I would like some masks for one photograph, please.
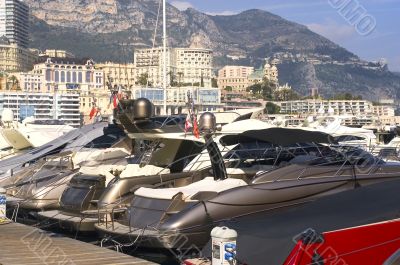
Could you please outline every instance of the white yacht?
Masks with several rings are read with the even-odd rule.
[[[371,150],[377,145],[377,141],[376,136],[372,130],[361,128],[355,128],[342,125],[342,121],[347,117],[335,116],[322,116],[317,118],[310,116],[307,120],[303,126],[317,130],[328,134],[334,137],[337,137],[338,142],[346,142],[346,145],[351,145],[360,147],[367,150]]]
[[[113,125],[106,127],[99,126],[93,129],[94,133],[89,133],[74,140],[63,148],[61,152],[53,155],[47,156],[34,163],[29,166],[24,167],[11,177],[5,178],[0,182],[0,186],[3,186],[7,190],[9,206],[24,210],[31,210],[50,209],[57,208],[59,204],[59,198],[70,180],[77,175],[100,175],[105,176],[105,185],[114,177],[110,172],[120,170],[127,164],[126,157],[130,156],[131,152],[131,145],[125,141],[126,137],[122,130]]]
[[[135,141],[135,148],[134,157],[130,163],[121,169],[107,186],[102,184],[102,173],[100,172],[73,177],[60,198],[60,210],[50,210],[37,213],[40,219],[52,221],[64,228],[80,231],[94,231],[94,225],[98,219],[98,211],[106,211],[114,207],[118,208],[123,206],[130,201],[136,189],[142,186],[151,187],[174,187],[185,186],[195,181],[203,179],[211,168],[210,158],[207,152],[202,151],[207,148],[207,143],[203,137],[197,138],[192,134],[183,130],[186,118],[184,115],[178,116],[162,116],[152,117],[148,115],[146,119],[139,118],[142,110],[135,110],[138,105],[143,104],[146,114],[151,114],[151,103],[143,99],[138,99],[131,108],[135,111],[130,115],[127,111],[120,114],[117,122],[123,123],[128,137]],[[254,110],[244,112],[225,112],[217,113],[216,121],[220,126],[220,130],[215,135],[234,135],[246,128],[254,128],[267,127],[269,124],[250,118],[257,115]],[[98,191],[93,193],[93,187],[97,187]],[[229,151],[231,147],[227,147],[225,151]],[[103,187],[102,195],[99,191]]]
[[[32,117],[25,118],[21,123],[14,121],[14,115],[12,111],[8,109],[4,109],[2,115],[2,127],[0,131],[0,145],[2,152],[0,156],[0,160],[22,152],[20,151],[41,146],[42,146],[63,135],[76,129],[57,120],[46,120],[48,121],[37,120]]]

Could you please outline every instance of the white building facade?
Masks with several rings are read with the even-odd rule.
[[[32,116],[38,120],[43,120],[56,119],[62,121],[66,124],[76,127],[80,127],[81,122],[79,98],[79,94],[69,93],[65,94],[55,93],[34,93],[12,92],[8,92],[6,93],[0,93],[0,116],[4,109],[11,109],[14,113],[14,119],[19,121],[27,117]]]
[[[395,116],[395,111],[394,107],[393,107],[389,105],[375,105],[377,106],[373,106],[373,113],[378,116],[393,117]]]
[[[28,48],[29,38],[29,8],[27,4],[20,0],[0,0],[0,37],[4,36],[8,38],[12,44],[16,44],[20,47],[24,48]]]
[[[41,92],[45,93],[60,92],[69,92],[73,91],[77,92],[87,92],[93,89],[104,89],[104,72],[101,70],[96,70],[92,60],[68,58],[44,58],[44,61],[35,65],[33,71],[17,74],[19,79],[21,90],[29,92]]]
[[[175,82],[179,84],[189,84],[197,86],[206,87],[211,87],[213,56],[212,50],[199,48],[174,48],[174,55],[173,60],[175,71]]]
[[[108,62],[104,63],[95,63],[95,69],[100,70],[104,72],[104,78],[105,86],[110,86],[112,87],[117,86],[117,87],[121,86],[126,89],[132,88],[135,84],[137,78],[134,64],[123,64]]]
[[[292,114],[320,114],[343,115],[364,115],[373,113],[373,106],[372,102],[364,100],[314,100],[310,99],[308,100],[285,101],[279,102],[273,102],[278,105],[279,105],[281,109],[281,113]]]
[[[136,49],[134,53],[134,63],[136,75],[137,80],[136,85],[145,86],[162,86],[163,80],[163,73],[164,57],[163,48],[150,48],[148,49]],[[167,47],[167,56],[166,54],[167,62],[167,73],[171,73],[172,69],[171,65],[172,63],[172,58],[171,49]],[[140,84],[139,81],[143,75],[147,76],[147,84]],[[169,78],[168,79],[168,85],[170,85]]]
[[[167,86],[188,85],[206,87],[211,87],[213,55],[212,50],[199,48],[167,48],[167,82]],[[148,86],[158,87],[163,85],[163,71],[164,57],[163,48],[150,48],[148,49],[136,49],[134,55],[134,62],[137,80],[139,80],[142,75],[147,75],[148,79]],[[137,85],[144,85],[136,82]]]

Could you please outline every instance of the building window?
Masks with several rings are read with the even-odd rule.
[[[63,71],[61,71],[61,82],[64,83],[65,81],[65,72]]]
[[[89,83],[91,82],[91,73],[92,72],[88,71],[86,73],[86,82]]]
[[[71,81],[71,74],[68,70],[67,74],[67,78],[65,79],[67,79],[67,83],[70,83]]]
[[[51,70],[47,69],[49,70],[46,70],[46,81],[51,81]]]
[[[59,71],[55,71],[55,82],[59,82]]]
[[[76,72],[73,72],[72,75],[72,82],[75,83],[77,82],[77,79]]]
[[[82,72],[78,72],[78,83],[82,83]]]

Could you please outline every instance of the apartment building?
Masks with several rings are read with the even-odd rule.
[[[199,48],[177,48],[173,49],[174,53],[172,59],[174,70],[174,78],[176,83],[205,87],[211,87],[212,71],[213,58],[213,54],[212,50]]]
[[[301,114],[315,114],[348,115],[358,115],[373,114],[373,106],[372,102],[364,100],[314,100],[310,99],[308,100],[284,101],[275,103],[279,105],[281,109],[281,113],[294,114],[292,113]]]
[[[163,84],[163,76],[164,54],[162,46],[161,48],[136,49],[134,53],[134,61],[135,71],[137,79],[136,85],[143,86],[157,86],[161,87]],[[169,47],[166,51],[167,64],[167,73],[171,73],[173,68],[172,67],[172,57],[171,50]],[[147,84],[141,84],[139,83],[142,76],[146,76]],[[168,78],[168,87],[170,84],[170,78]]]
[[[117,87],[121,86],[126,89],[130,89],[134,86],[137,79],[136,73],[135,69],[136,69],[134,64],[122,64],[110,62],[95,64],[95,69],[100,70],[104,72],[104,78],[105,86],[110,86],[112,87],[117,86]]]
[[[227,87],[231,87],[233,92],[246,92],[246,88],[253,84],[249,81],[249,77],[254,71],[254,67],[242,66],[237,66],[229,65],[224,67],[218,71],[218,76],[217,81],[219,89],[226,89]]]
[[[35,51],[21,47],[14,43],[11,43],[9,39],[4,36],[0,36],[0,71],[9,73],[13,72],[26,71],[30,71],[32,68],[34,63],[37,59],[38,55]]]
[[[373,113],[378,116],[393,117],[395,116],[395,111],[394,107],[393,107],[389,105],[374,105],[373,108]]]
[[[0,3],[0,37],[4,36],[9,40],[11,44],[15,44],[20,47],[27,49],[29,41],[29,8],[27,4],[20,0],[2,0]]]
[[[37,58],[38,54],[28,48],[29,40],[29,8],[27,4],[20,0],[1,0],[0,3],[0,71],[9,72],[27,71],[31,70],[34,62]]]
[[[28,112],[32,114],[36,120],[43,120],[56,119],[62,121],[71,126],[78,127],[81,125],[81,120],[79,106],[79,94],[73,93],[64,94],[56,93],[38,93],[12,92],[8,91],[7,93],[0,93],[0,116],[4,109],[9,109],[13,110],[15,120],[19,120],[25,118]]]
[[[167,59],[167,86],[188,85],[207,87],[211,87],[212,69],[213,55],[212,50],[199,48],[168,48],[166,57]],[[159,47],[160,48],[139,49],[135,50],[134,57],[134,63],[137,80],[135,84],[143,86],[145,84],[140,84],[139,80],[141,76],[145,75],[147,76],[148,86],[157,87],[161,87],[163,84],[163,75],[164,55],[163,48]]]

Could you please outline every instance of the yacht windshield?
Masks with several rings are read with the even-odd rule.
[[[306,164],[307,163],[321,163],[321,158],[331,157],[335,160],[344,158],[338,152],[324,145],[312,144],[298,144],[284,147],[264,142],[259,142],[255,141],[251,142],[240,143],[225,155],[224,159],[231,162],[239,162],[238,167],[253,164],[267,164],[275,166],[282,166],[288,163]]]

